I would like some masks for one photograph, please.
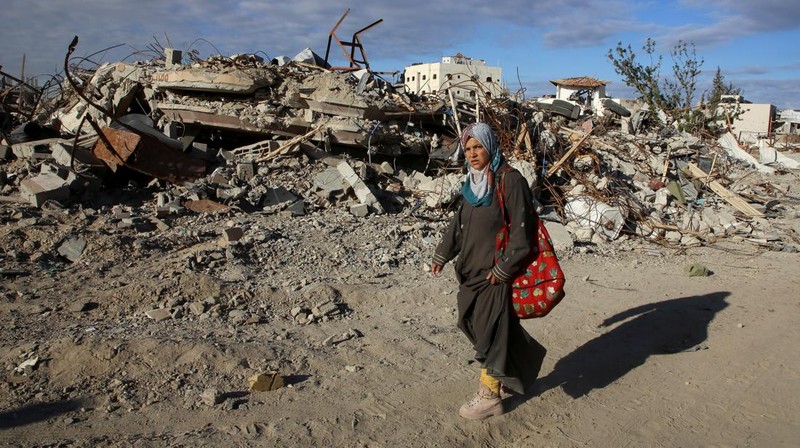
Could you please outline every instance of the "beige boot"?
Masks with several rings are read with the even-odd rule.
[[[493,393],[486,385],[481,385],[480,389],[470,401],[463,405],[459,410],[459,415],[466,419],[475,420],[482,420],[492,416],[501,415],[503,412],[502,401],[499,394]]]

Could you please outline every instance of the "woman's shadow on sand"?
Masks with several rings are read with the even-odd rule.
[[[717,292],[708,295],[684,297],[640,306],[619,313],[605,320],[599,328],[610,327],[621,322],[617,327],[587,342],[557,362],[549,374],[535,382],[529,393],[517,397],[509,403],[510,409],[559,385],[570,396],[577,398],[608,385],[622,377],[635,368],[644,364],[651,355],[670,354],[704,349],[710,323],[718,312],[728,306],[725,300],[730,292]]]

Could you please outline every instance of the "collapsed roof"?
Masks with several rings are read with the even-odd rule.
[[[161,181],[170,198],[159,200],[159,217],[182,210],[289,209],[299,213],[343,203],[359,215],[400,211],[423,203],[437,213],[446,213],[458,199],[462,173],[457,136],[469,122],[486,121],[494,125],[507,158],[528,178],[537,195],[539,210],[552,222],[565,224],[571,241],[600,243],[626,237],[640,237],[666,244],[693,245],[747,231],[747,235],[773,234],[767,218],[790,213],[790,200],[765,177],[797,168],[796,162],[768,144],[757,161],[727,133],[719,139],[680,133],[665,115],[605,98],[599,114],[566,100],[544,101],[514,100],[512,96],[457,98],[444,92],[429,96],[410,95],[367,68],[334,70],[308,48],[293,59],[281,57],[266,61],[256,55],[215,56],[185,64],[173,49],[165,57],[137,63],[114,62],[101,65],[94,70],[72,70],[59,93],[42,99],[26,114],[12,110],[17,125],[5,131],[12,155],[28,164],[26,168],[6,174],[4,194],[21,193],[32,205],[41,206],[48,201],[87,201],[97,189],[108,188],[133,174]],[[604,82],[584,77],[551,81],[570,85],[603,86]],[[795,244],[798,239],[793,233],[780,244]]]

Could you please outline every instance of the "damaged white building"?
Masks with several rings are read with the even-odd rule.
[[[730,125],[732,131],[739,141],[743,142],[754,143],[760,139],[770,136],[774,130],[773,126],[776,116],[776,107],[771,104],[755,104],[745,100],[741,95],[722,95],[718,109],[718,114],[725,116]]]
[[[479,91],[482,96],[497,98],[504,93],[505,89],[502,84],[502,71],[501,67],[488,66],[484,60],[471,58],[459,53],[454,56],[443,57],[441,62],[427,63],[416,63],[404,68],[403,81],[406,92],[417,94],[433,94],[450,89],[455,96],[465,98],[475,98]]]

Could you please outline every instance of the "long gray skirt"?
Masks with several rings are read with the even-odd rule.
[[[458,326],[466,335],[475,348],[475,359],[480,362],[482,367],[487,369],[487,373],[507,387],[520,394],[525,393],[526,386],[530,387],[537,377],[547,350],[526,332],[511,307],[509,285],[505,284],[491,285],[487,280],[480,278],[472,278],[461,283],[457,297],[459,315]]]

